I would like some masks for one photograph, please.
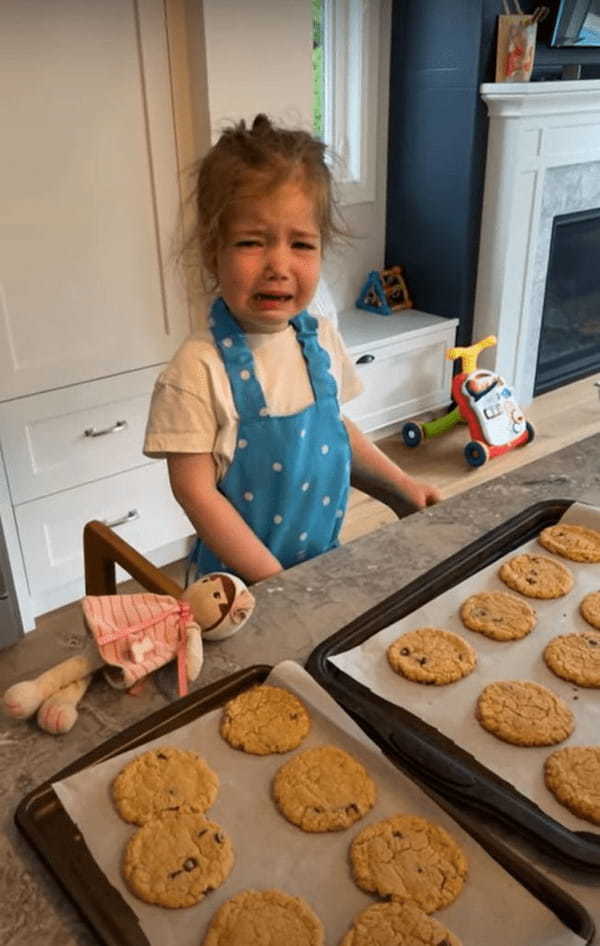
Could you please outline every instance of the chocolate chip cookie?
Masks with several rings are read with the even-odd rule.
[[[421,910],[416,904],[409,901],[404,902],[392,900],[384,903],[376,903],[362,911],[355,919],[352,927],[341,942],[340,946],[376,946],[380,944],[387,946],[462,946],[461,941],[441,923]]]
[[[476,652],[468,642],[458,635],[440,628],[428,627],[421,627],[403,634],[387,647],[387,658],[392,670],[415,682],[426,684],[443,685],[459,680],[473,671],[477,661]]]
[[[307,709],[294,694],[282,688],[269,685],[259,685],[243,692],[225,704],[220,726],[220,734],[231,746],[249,753],[261,755],[287,752],[301,744],[310,729],[310,719]]]
[[[596,591],[588,594],[582,600],[579,607],[580,612],[583,618],[594,628],[600,629],[600,591]]]
[[[543,530],[538,537],[538,542],[545,548],[554,553],[573,561],[588,563],[600,562],[600,531],[576,525],[564,524],[557,524]]]
[[[231,842],[220,826],[206,819],[203,815],[186,812],[169,813],[148,822],[137,830],[126,845],[122,867],[124,880],[133,894],[145,902],[169,908],[177,908],[190,906],[202,900],[206,893],[220,886],[233,868],[234,858]]]
[[[492,683],[485,687],[477,701],[476,716],[481,726],[503,741],[520,746],[545,746],[561,742],[572,733],[575,723],[573,713],[562,699],[546,687],[531,681],[506,681]]]
[[[544,777],[546,785],[559,802],[579,817],[596,824],[600,825],[600,746],[569,746],[555,751],[546,759],[544,767]]]
[[[364,890],[401,901],[413,901],[427,914],[451,904],[461,891],[468,869],[466,858],[457,842],[441,827],[419,816],[407,814],[398,814],[364,828],[353,840],[350,850],[350,857],[353,877],[358,886]]]
[[[268,943],[296,946],[321,946],[324,942],[324,931],[322,923],[307,903],[302,898],[289,895],[276,889],[262,891],[244,890],[225,902],[212,918],[201,946],[263,946]]]
[[[584,687],[600,687],[600,631],[591,630],[578,633],[558,636],[548,643],[543,654],[544,659],[549,669],[559,677]]]
[[[376,797],[376,786],[363,765],[342,749],[332,746],[320,746],[299,753],[281,767],[274,777],[272,789],[274,799],[279,809],[286,819],[308,832],[319,832],[343,830],[361,818],[374,805]]]
[[[186,810],[197,813],[204,812],[214,801],[218,792],[219,778],[195,752],[166,746],[147,751],[126,765],[113,781],[111,788],[113,800],[119,814],[124,820],[141,826],[164,812]]]
[[[470,596],[461,606],[460,617],[466,627],[496,641],[507,641],[520,639],[529,634],[535,625],[537,619],[535,610],[525,601],[507,592],[481,592]]]
[[[530,597],[542,599],[551,599],[560,597],[568,593],[571,589],[574,581],[572,572],[561,563],[544,556],[529,554],[522,554],[514,557],[504,563],[499,570],[499,578],[512,589]]]

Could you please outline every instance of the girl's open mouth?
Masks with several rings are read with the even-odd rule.
[[[255,297],[258,302],[286,302],[292,300],[292,295],[283,293],[256,293]]]

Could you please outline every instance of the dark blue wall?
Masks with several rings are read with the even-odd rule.
[[[459,318],[458,344],[470,344],[471,338],[488,125],[487,112],[479,94],[480,83],[494,81],[497,17],[501,9],[500,0],[393,0],[392,17],[386,248],[386,265],[403,264],[415,307],[434,314]],[[585,58],[581,51],[551,50],[541,45],[536,58],[537,79],[558,78],[558,64]],[[589,59],[600,60],[600,50],[586,50]],[[521,2],[524,12],[532,12],[536,2]]]

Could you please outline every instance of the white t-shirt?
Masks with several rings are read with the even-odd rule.
[[[185,340],[158,378],[153,392],[143,451],[149,457],[162,458],[171,453],[212,453],[216,464],[218,480],[222,479],[230,465],[235,451],[239,421],[225,367],[210,331],[206,328],[196,331]],[[315,402],[306,364],[293,325],[280,332],[267,334],[251,333],[245,337],[253,354],[257,378],[262,388],[269,412],[274,415],[290,415],[298,412]],[[339,401],[344,404],[362,392],[363,387],[338,333],[328,319],[318,319],[318,341],[331,358],[331,371],[337,383]]]

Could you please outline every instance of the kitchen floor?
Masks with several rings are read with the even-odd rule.
[[[379,447],[412,476],[431,482],[440,488],[445,500],[481,483],[552,453],[568,445],[600,432],[600,373],[549,392],[536,398],[526,411],[526,416],[535,429],[535,439],[525,446],[488,461],[483,467],[476,469],[468,466],[463,456],[463,448],[469,438],[467,425],[460,425],[448,433],[423,443],[418,448],[406,448],[399,433],[376,442]],[[388,507],[353,489],[348,510],[341,534],[342,543],[349,542],[395,520],[395,515]],[[75,610],[80,621],[80,604],[76,602],[36,618],[36,627],[50,627],[62,622]],[[163,569],[182,585],[185,571],[182,562],[176,562]],[[119,590],[133,592],[139,587],[133,582],[125,582]]]

